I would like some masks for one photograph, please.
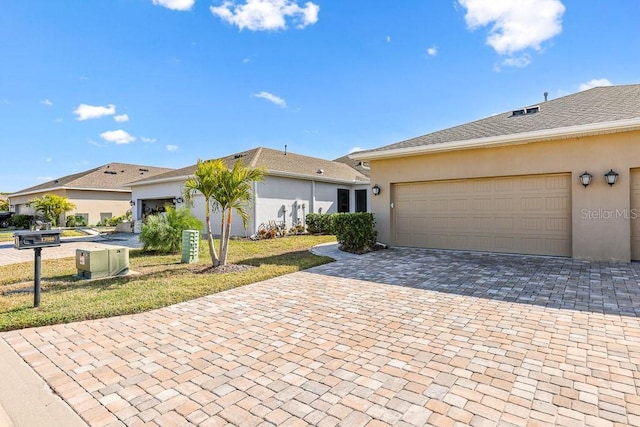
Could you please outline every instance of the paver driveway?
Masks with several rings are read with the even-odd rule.
[[[401,249],[373,253],[143,314],[0,334],[90,425],[306,425],[497,425],[640,425],[640,322],[635,311],[640,301],[638,264],[602,264],[550,258],[509,256]]]

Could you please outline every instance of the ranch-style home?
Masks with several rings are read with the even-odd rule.
[[[296,224],[304,224],[307,213],[362,212],[369,211],[369,178],[344,162],[326,160],[268,148],[259,147],[250,150],[230,155],[222,158],[230,168],[237,160],[250,167],[264,167],[267,172],[263,181],[253,183],[251,205],[247,208],[251,218],[246,230],[241,220],[235,213],[232,219],[232,236],[248,236],[255,233],[261,225],[276,224],[283,224],[287,229]],[[133,218],[139,222],[150,214],[163,211],[166,205],[180,207],[185,205],[183,194],[184,184],[188,178],[192,177],[196,169],[196,164],[187,167],[128,183],[132,190]],[[192,208],[192,213],[204,222],[204,199],[201,194],[196,194]],[[219,232],[220,222],[220,214],[212,211],[211,223],[214,233]]]
[[[640,84],[596,88],[555,99],[520,107],[504,113],[375,149],[351,154],[352,159],[370,163],[371,183],[378,196],[372,196],[371,211],[375,214],[380,241],[400,246],[562,256],[584,259],[625,261],[640,260]]]
[[[76,215],[83,217],[88,224],[95,224],[109,218],[124,215],[130,208],[131,190],[126,184],[131,181],[169,171],[173,169],[120,163],[110,163],[96,168],[59,178],[9,194],[10,209],[17,214],[34,214],[34,208],[28,204],[29,200],[49,194],[65,197],[76,206],[76,208],[65,216]],[[60,219],[60,224],[64,226],[66,219],[64,214]]]

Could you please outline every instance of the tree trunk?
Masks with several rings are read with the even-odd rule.
[[[226,209],[222,208],[221,211],[221,233],[219,250],[220,254],[220,265],[226,265],[223,261],[224,247],[224,242],[226,241],[226,237],[225,230],[226,232],[225,221],[225,217]]]
[[[223,250],[221,250],[221,265],[227,265],[227,259],[230,236],[232,217],[232,211],[233,210],[229,209],[226,214],[227,214],[227,219],[225,222],[225,226],[224,243]]]
[[[210,256],[212,260],[212,265],[215,269],[219,264],[219,260],[216,252],[212,234],[211,229],[210,216],[210,212],[208,206],[210,201],[206,200],[205,203],[207,204],[206,213],[207,239],[209,248]]]

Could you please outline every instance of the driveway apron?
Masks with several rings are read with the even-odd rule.
[[[640,339],[638,265],[592,263],[559,258],[530,257],[407,249],[400,248],[372,253],[141,314],[2,333],[2,338],[91,426],[152,425],[341,425],[351,426],[494,425],[640,425]]]

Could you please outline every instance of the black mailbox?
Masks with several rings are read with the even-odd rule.
[[[60,230],[42,230],[32,231],[26,230],[28,231],[18,231],[14,233],[15,249],[31,249],[47,247],[53,247],[60,246]]]

